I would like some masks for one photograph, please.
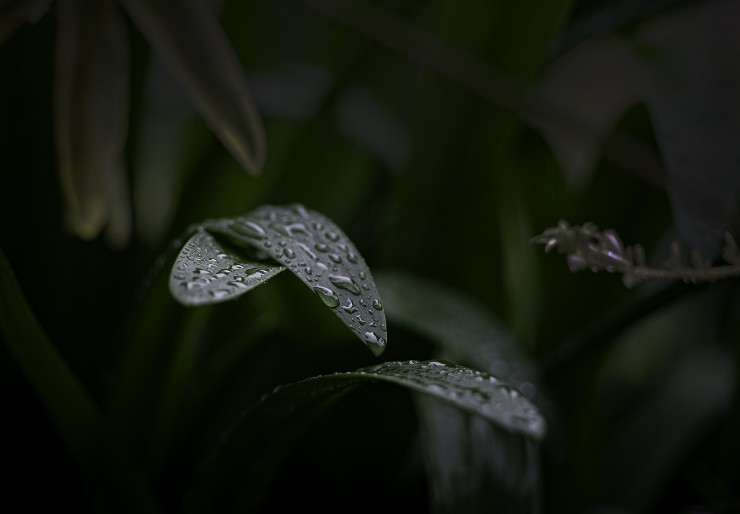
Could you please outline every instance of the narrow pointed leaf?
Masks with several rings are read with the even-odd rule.
[[[487,374],[464,367],[440,362],[405,361],[401,362],[389,362],[356,371],[315,377],[277,388],[244,414],[214,455],[207,468],[207,475],[200,483],[208,486],[196,496],[196,504],[204,511],[214,508],[214,502],[227,501],[234,495],[244,494],[244,483],[257,495],[269,480],[265,466],[274,466],[277,458],[286,454],[290,445],[308,428],[308,422],[314,419],[316,411],[359,386],[375,383],[387,383],[400,386],[416,394],[435,399],[445,404],[479,417],[504,432],[521,436],[533,441],[541,439],[545,431],[545,424],[537,409],[527,399],[512,388]],[[255,498],[244,498],[248,502]]]
[[[62,188],[67,206],[67,221],[72,231],[82,238],[89,239],[96,237],[107,222],[109,237],[114,244],[123,245],[129,238],[130,220],[127,184],[123,160],[123,152],[128,124],[129,54],[126,26],[117,4],[112,0],[89,1],[83,0],[69,0],[57,4],[58,25],[56,51],[55,107],[56,111],[55,128]]]
[[[478,305],[456,292],[412,275],[399,272],[385,271],[377,274],[378,287],[383,294],[385,309],[391,321],[423,335],[430,339],[445,351],[469,364],[493,374],[518,388],[529,396],[534,392],[535,372],[533,367],[525,358],[522,351],[498,325],[495,320]]]
[[[211,128],[234,157],[249,173],[258,174],[264,162],[266,147],[262,124],[249,93],[245,76],[238,57],[218,23],[215,14],[202,2],[195,0],[186,0],[178,2],[176,7],[166,0],[121,0],[124,6],[136,24],[162,59],[170,68]]]
[[[215,238],[203,230],[199,230],[184,246],[177,258],[171,272],[169,285],[171,293],[180,303],[191,306],[209,304],[233,299],[262,284],[285,269],[284,267],[262,262],[257,262],[239,257],[235,252],[224,249]]]
[[[366,345],[377,356],[383,352],[386,344],[386,321],[380,297],[369,269],[354,245],[338,226],[323,215],[299,205],[289,207],[275,206],[264,206],[244,216],[207,222],[203,225],[206,230],[235,244],[257,249],[270,258],[286,267],[311,289]]]

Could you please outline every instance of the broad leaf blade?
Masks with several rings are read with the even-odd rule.
[[[266,147],[262,124],[248,90],[245,76],[238,57],[217,22],[216,16],[201,2],[194,0],[178,1],[176,8],[170,2],[163,0],[121,0],[123,4],[137,25],[163,60],[171,69],[217,136],[236,159],[249,173],[259,174],[265,158]]]
[[[366,345],[378,357],[386,346],[387,332],[385,315],[380,297],[369,269],[354,245],[338,226],[323,215],[299,205],[289,207],[277,206],[264,206],[244,216],[213,221],[204,224],[205,229],[236,244],[257,249],[286,267],[306,284]]]
[[[203,230],[199,230],[184,246],[177,258],[171,272],[169,284],[171,293],[180,303],[191,306],[215,303],[233,299],[264,283],[285,269],[284,267],[262,262],[255,262],[240,257],[222,247],[215,238]]]
[[[387,314],[393,322],[426,336],[445,351],[471,365],[484,370],[519,388],[530,398],[534,393],[535,372],[521,350],[499,326],[495,320],[478,305],[454,291],[412,275],[399,272],[384,271],[378,274],[377,280],[378,288],[382,291]]]
[[[654,74],[648,90],[648,106],[655,126],[656,138],[669,171],[668,191],[677,227],[685,242],[711,258],[719,253],[723,234],[736,214],[740,190],[740,110],[737,100],[737,92],[740,87],[740,40],[737,36],[737,21],[740,17],[740,2],[721,1],[692,4],[670,16],[661,17],[644,30],[641,40],[651,51]]]
[[[492,512],[537,512],[539,489],[539,466],[536,451],[532,443],[506,434],[477,417],[421,395],[415,395],[416,410],[420,419],[421,439],[429,480],[431,498],[435,514],[465,512],[472,514]],[[535,371],[518,347],[483,308],[449,288],[400,272],[382,272],[377,275],[378,286],[383,293],[387,314],[392,322],[426,336],[444,352],[491,373],[520,389],[529,398],[536,398]]]
[[[521,513],[538,513],[540,470],[536,444],[527,438],[504,432],[482,418],[444,404],[437,400],[420,395],[414,395],[418,415],[434,513],[438,514],[449,513],[484,514],[492,512]]]
[[[544,437],[545,424],[537,409],[524,397],[515,390],[487,374],[463,367],[439,362],[389,362],[356,371],[315,377],[277,388],[244,414],[210,462],[206,476],[199,482],[208,488],[200,491],[196,498],[196,511],[214,509],[214,502],[228,502],[235,495],[242,495],[242,501],[255,502],[255,497],[244,497],[244,484],[248,484],[248,494],[262,494],[277,460],[288,452],[289,448],[314,419],[317,411],[357,387],[373,383],[390,383],[479,417],[499,430],[535,441]]]
[[[114,244],[121,245],[127,242],[130,230],[130,216],[123,155],[128,122],[129,90],[129,53],[126,26],[116,2],[109,0],[90,2],[82,0],[72,0],[57,3],[58,22],[56,52],[55,106],[56,112],[55,127],[62,187],[67,205],[67,220],[70,227],[78,236],[87,239],[96,237],[104,225],[108,223],[108,236]]]

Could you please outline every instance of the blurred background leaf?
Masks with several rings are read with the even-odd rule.
[[[129,102],[129,55],[127,30],[116,2],[112,0],[94,1],[79,0],[59,3],[57,10],[58,25],[56,51],[55,107],[56,111],[55,124],[61,183],[67,206],[67,222],[73,233],[85,239],[95,238],[107,223],[107,237],[114,246],[126,245],[130,236],[131,215],[129,206],[128,181],[125,175],[123,152],[127,134]]]

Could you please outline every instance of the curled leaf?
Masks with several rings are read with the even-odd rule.
[[[286,454],[288,449],[315,418],[318,411],[357,387],[375,383],[385,383],[400,386],[418,395],[432,399],[481,419],[495,429],[505,433],[519,435],[532,442],[540,440],[545,434],[545,423],[536,407],[514,389],[490,375],[464,367],[442,362],[405,361],[401,362],[389,362],[356,371],[319,376],[276,388],[272,393],[265,395],[259,403],[244,413],[242,419],[235,425],[211,458],[205,476],[201,482],[205,487],[195,495],[196,511],[213,512],[215,503],[231,501],[232,496],[241,495],[244,502],[253,502],[255,498],[244,494],[246,483],[250,493],[262,493],[265,486],[265,467],[273,471],[275,460]]]
[[[285,269],[284,267],[262,262],[256,262],[240,257],[235,252],[224,249],[214,237],[200,229],[185,245],[178,256],[171,272],[169,285],[171,293],[180,303],[191,306],[215,303],[233,299],[262,284]]]

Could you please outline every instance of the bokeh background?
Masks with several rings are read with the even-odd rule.
[[[299,282],[283,275],[234,303],[195,309],[180,308],[167,293],[165,272],[153,275],[169,244],[192,223],[246,212],[264,204],[301,203],[332,218],[356,244],[375,274],[391,270],[419,277],[478,305],[537,368],[550,436],[537,451],[537,485],[523,512],[737,512],[740,508],[740,405],[737,398],[738,293],[736,280],[706,286],[651,283],[627,290],[617,274],[570,273],[563,259],[528,242],[560,219],[616,229],[626,244],[641,243],[656,266],[666,260],[672,240],[720,266],[724,232],[737,230],[740,177],[740,8],[732,0],[346,0],[237,0],[168,4],[162,1],[0,1],[0,243],[37,318],[62,356],[115,426],[167,512],[186,506],[190,473],[239,412],[277,384],[377,362]],[[279,465],[260,508],[271,513],[300,498],[304,507],[328,511],[452,512],[431,493],[419,441],[415,403],[396,390],[363,391],[319,419]],[[106,512],[94,481],[72,459],[20,368],[4,347],[0,352],[0,444],[7,473],[2,503],[27,511],[61,505]],[[449,353],[445,346],[394,322],[390,313],[388,349],[382,360],[424,359]],[[492,512],[490,498],[481,491],[477,511]],[[467,361],[484,370],[491,363]]]

